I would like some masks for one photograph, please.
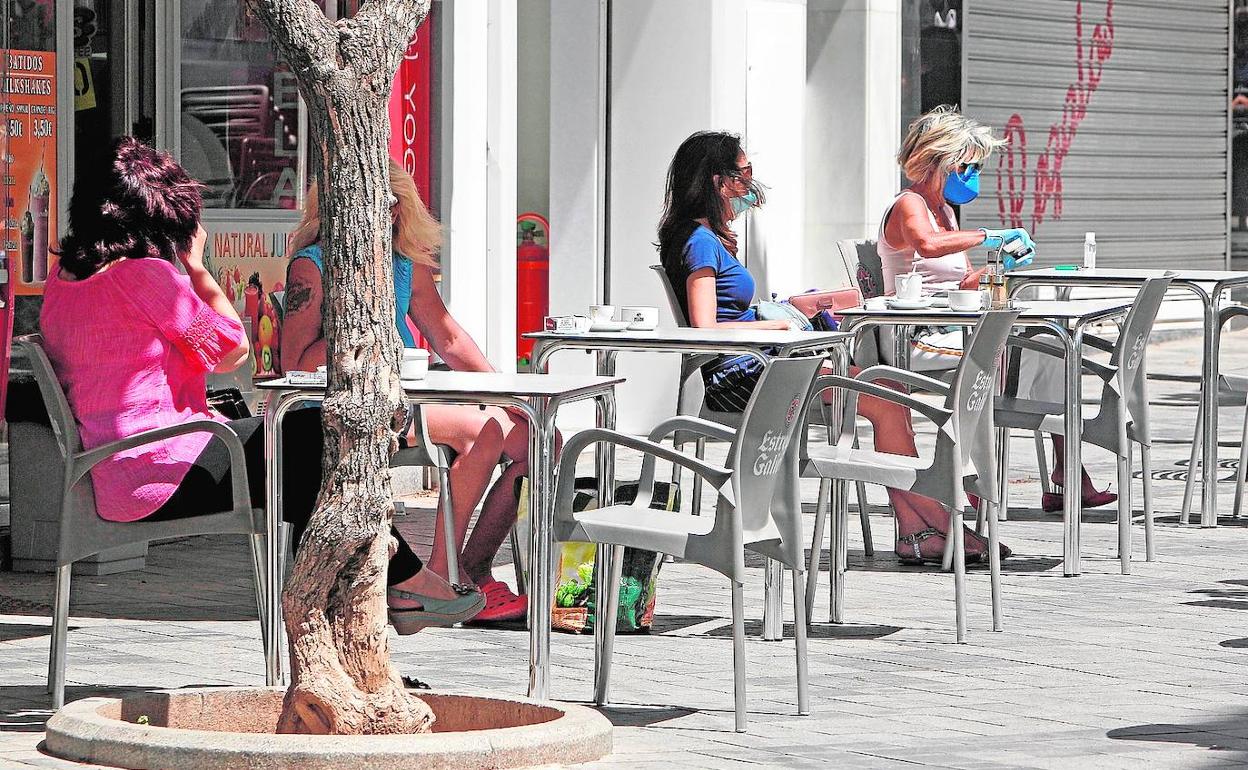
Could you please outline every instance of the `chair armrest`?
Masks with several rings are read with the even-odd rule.
[[[733,500],[730,485],[732,470],[711,465],[674,449],[645,439],[602,428],[594,428],[579,432],[565,443],[560,460],[556,477],[555,506],[555,515],[557,519],[570,512],[575,486],[577,460],[586,448],[593,444],[606,443],[639,451],[644,454],[642,474],[635,503],[647,505],[653,492],[653,474],[655,458],[663,459],[685,468],[702,477],[725,498]]]
[[[951,419],[953,412],[949,409],[924,402],[912,396],[875,383],[838,375],[822,375],[816,379],[812,397],[817,397],[827,390],[838,386],[847,391],[841,426],[841,435],[837,443],[847,446],[852,444],[856,437],[857,400],[859,395],[869,395],[903,406],[926,417],[938,426],[942,426]]]
[[[230,459],[230,472],[234,510],[249,511],[251,507],[246,461],[243,446],[237,434],[226,424],[212,420],[201,419],[146,431],[88,450],[74,454],[67,469],[67,482],[72,488],[96,465],[119,452],[181,435],[204,432],[214,435],[225,443]]]
[[[1035,338],[1012,335],[1007,340],[1007,348],[1011,347],[1025,349],[1061,359],[1065,359],[1065,352],[1063,348],[1055,344],[1042,341]],[[1085,371],[1098,377],[1107,382],[1113,379],[1117,372],[1118,368],[1083,357],[1081,365]]]
[[[1082,342],[1086,346],[1111,354],[1115,351],[1116,344],[1101,336],[1085,333],[1082,338]]]
[[[858,380],[868,382],[873,382],[883,379],[892,380],[913,387],[947,396],[950,390],[950,384],[937,379],[899,368],[885,365],[875,365],[862,370],[854,378]]]
[[[688,432],[727,442],[733,441],[738,433],[734,430],[718,423],[704,419],[690,416],[679,415],[663,421],[650,431],[648,438],[650,442],[658,442],[677,432]]]

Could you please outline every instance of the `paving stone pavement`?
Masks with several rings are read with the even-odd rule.
[[[1011,516],[1001,532],[1016,554],[1004,564],[1005,632],[991,633],[986,572],[970,572],[970,643],[954,644],[951,576],[929,569],[900,567],[891,553],[891,525],[881,493],[871,495],[877,556],[865,558],[857,523],[851,522],[851,568],[846,585],[846,624],[828,624],[826,572],[810,634],[811,716],[797,717],[793,641],[761,642],[762,574],[753,563],[746,598],[750,731],[733,733],[729,585],[713,572],[676,562],[663,568],[656,626],[648,636],[621,637],[616,644],[611,706],[603,711],[616,725],[614,754],[594,768],[856,767],[1056,768],[1217,767],[1248,764],[1248,567],[1243,560],[1246,522],[1225,518],[1217,530],[1177,525],[1181,482],[1157,481],[1158,559],[1144,563],[1142,530],[1137,526],[1134,574],[1119,575],[1112,512],[1088,512],[1084,522],[1084,576],[1061,577],[1059,517],[1038,512],[1039,485],[1029,440],[1014,441]],[[68,664],[69,699],[139,688],[263,683],[262,660],[246,550],[240,538],[198,538],[153,546],[146,570],[107,577],[78,577],[74,584]],[[0,768],[80,768],[39,752],[50,700],[45,692],[51,576],[0,573]],[[520,630],[440,629],[393,639],[394,659],[402,670],[443,688],[471,688],[516,693],[526,688],[527,635]],[[553,697],[584,702],[591,694],[592,638],[553,635]],[[1186,339],[1150,345],[1150,370],[1165,373],[1199,372],[1199,341]],[[1191,434],[1195,408],[1159,408],[1154,411],[1155,435],[1181,437]],[[1248,370],[1248,334],[1234,333],[1223,342],[1225,370]],[[1184,445],[1162,445],[1155,452],[1157,471],[1176,471],[1187,455]],[[1224,406],[1222,439],[1238,441],[1243,405]],[[1088,450],[1093,478],[1109,484],[1114,466],[1105,452]],[[427,545],[430,518],[419,511],[401,524]],[[1159,381],[1152,389],[1155,399],[1192,387]],[[1232,485],[1223,483],[1218,507],[1229,517]],[[636,458],[621,456],[620,478],[635,472]],[[506,550],[495,567],[500,578],[511,578]]]

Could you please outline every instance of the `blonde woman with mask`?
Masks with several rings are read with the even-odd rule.
[[[450,493],[462,574],[473,586],[450,586],[444,581],[448,572],[441,526],[436,528],[429,569],[417,569],[406,585],[392,586],[388,596],[392,619],[397,612],[420,613],[467,590],[484,593],[484,608],[472,618],[474,622],[516,621],[527,615],[527,597],[517,595],[491,574],[491,562],[516,519],[515,481],[527,471],[527,422],[504,409],[438,405],[421,407],[431,442],[452,448],[457,455],[450,468]],[[396,201],[391,210],[394,226],[395,324],[406,347],[416,344],[406,321],[410,320],[446,364],[456,371],[496,371],[476,343],[446,309],[435,280],[441,227],[424,205],[410,176],[393,159],[390,163],[390,180]],[[281,355],[286,368],[310,371],[326,362],[326,343],[322,326],[322,254],[318,193],[315,185],[308,193],[301,222],[291,236]],[[513,461],[486,495],[486,490],[501,456]],[[477,524],[465,544],[470,518],[484,494],[484,503]],[[405,438],[409,444],[417,441],[414,426]]]
[[[968,252],[971,248],[1007,249],[1002,265],[1008,271],[1031,263],[1036,247],[1028,232],[1021,228],[1000,229],[962,229],[952,206],[966,205],[979,196],[979,174],[983,164],[1003,142],[994,136],[989,128],[945,105],[922,115],[911,124],[904,139],[897,160],[911,185],[898,195],[882,219],[877,244],[882,263],[885,293],[892,293],[895,276],[913,271],[923,274],[925,287],[941,289],[975,289],[985,268],[976,269]],[[1061,368],[1040,366],[1039,356],[1022,356],[1019,379],[1034,397],[1054,402],[1062,399]],[[916,360],[955,362],[960,352],[956,339],[940,334],[916,342]],[[1085,469],[1082,476],[1083,507],[1097,507],[1116,502],[1117,495],[1095,488]],[[1055,485],[1063,479],[1061,436],[1053,436],[1056,460],[1053,475]],[[1041,505],[1046,512],[1063,509],[1062,492],[1044,494]]]

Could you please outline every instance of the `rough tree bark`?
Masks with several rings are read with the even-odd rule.
[[[324,319],[328,350],[328,391],[323,407],[325,442],[323,486],[281,601],[290,648],[292,680],[278,725],[279,733],[368,734],[426,732],[434,720],[425,702],[409,694],[390,662],[386,628],[385,577],[393,540],[388,536],[392,505],[389,462],[405,411],[396,368],[401,342],[394,325],[387,103],[392,82],[412,34],[429,11],[430,0],[370,0],[353,17],[330,23],[314,0],[248,0],[296,77],[308,110],[311,138],[320,156],[314,173],[320,188],[321,237],[326,245]]]

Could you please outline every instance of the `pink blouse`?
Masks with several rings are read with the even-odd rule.
[[[146,258],[121,260],[105,270],[80,281],[66,280],[54,272],[46,283],[40,323],[46,349],[79,426],[83,448],[89,449],[148,430],[205,418],[225,422],[225,418],[209,409],[206,398],[206,375],[245,340],[242,325],[217,313],[194,293],[189,279],[165,260]],[[170,498],[211,437],[206,433],[194,433],[148,444],[113,455],[91,469],[97,510],[102,519],[132,522],[150,515]]]

